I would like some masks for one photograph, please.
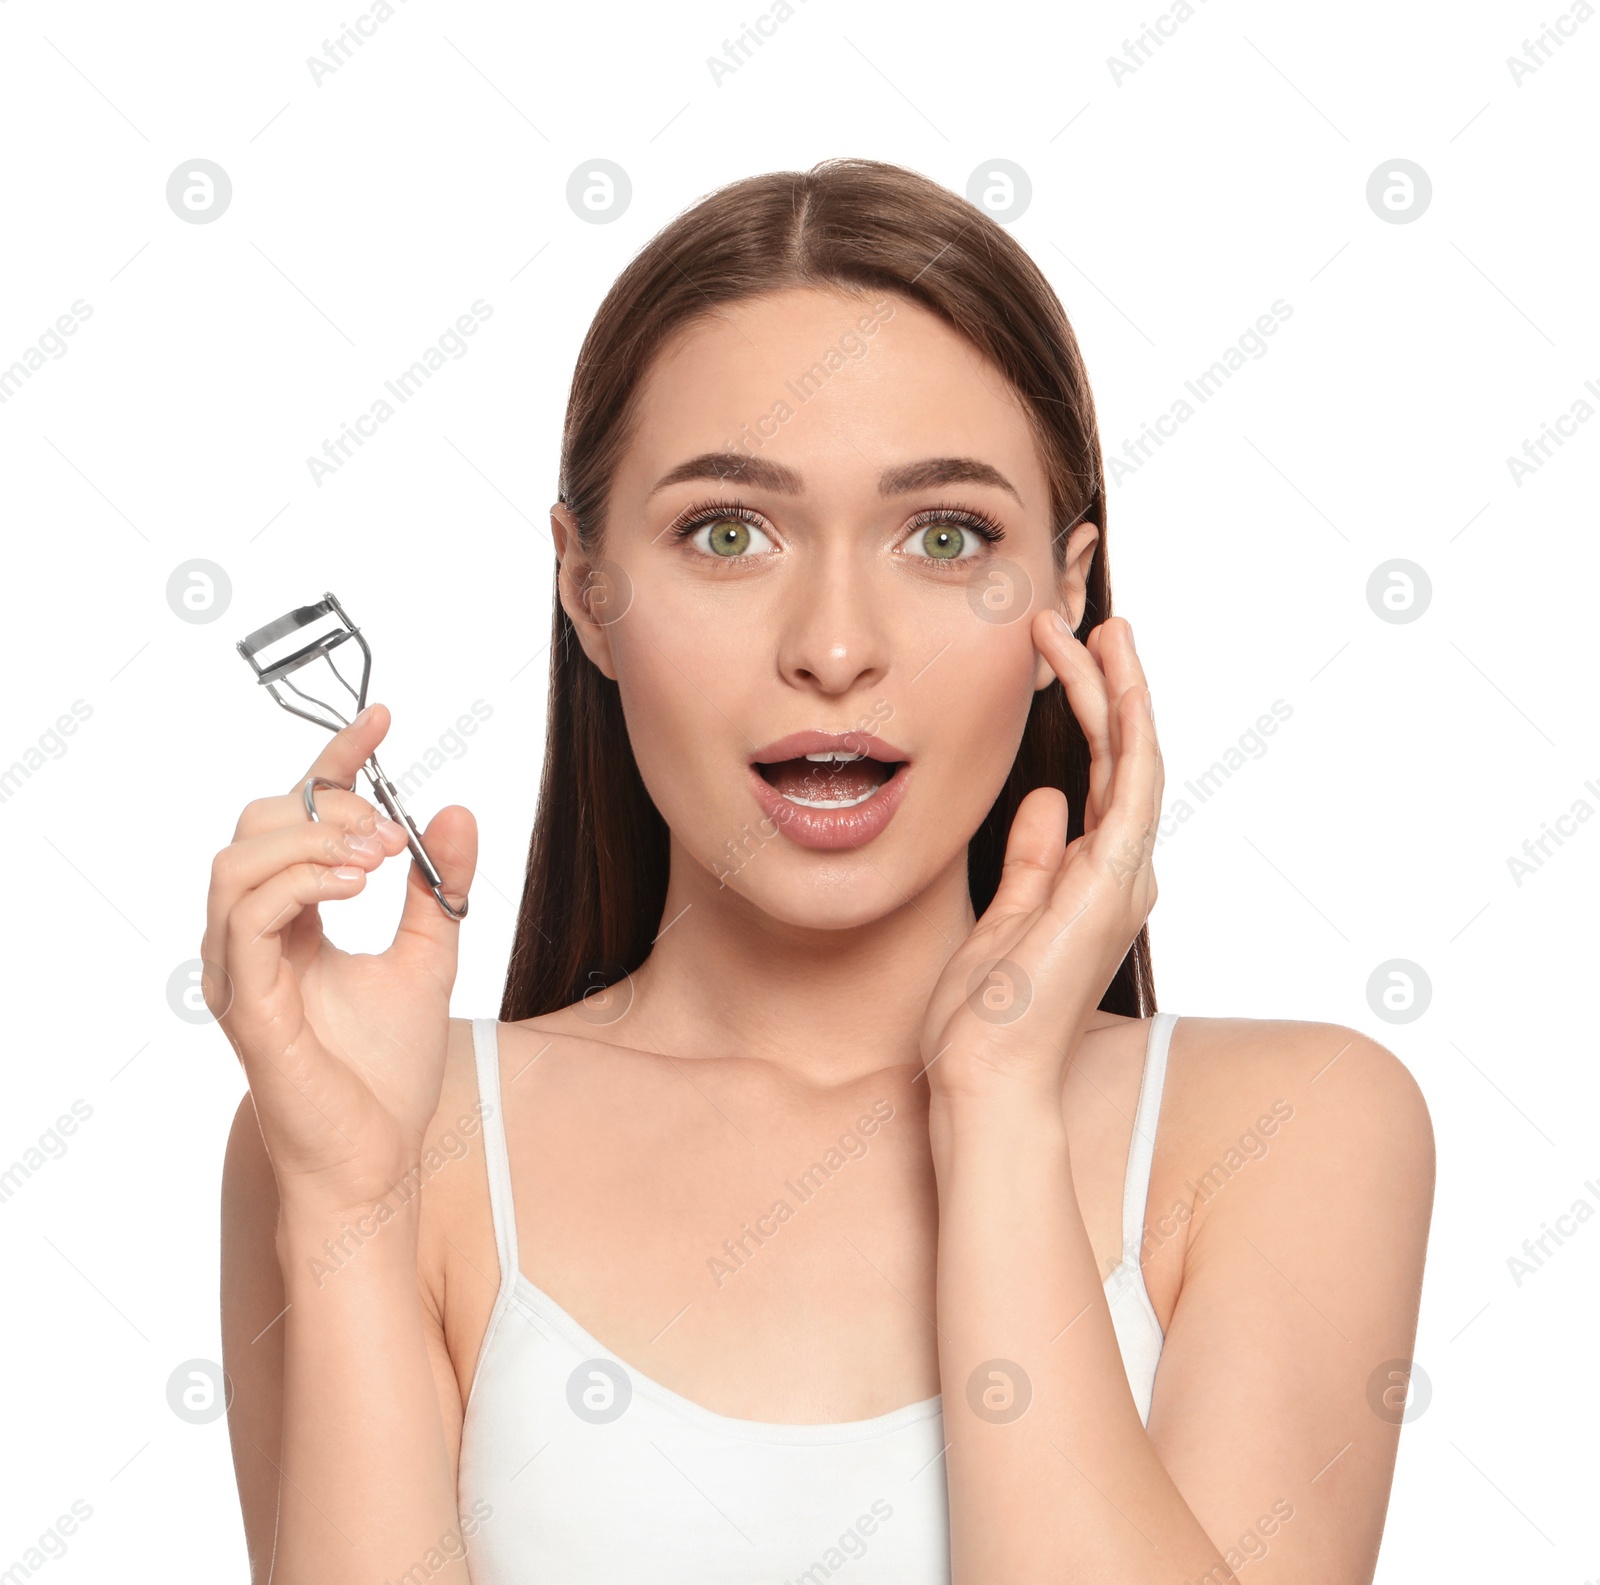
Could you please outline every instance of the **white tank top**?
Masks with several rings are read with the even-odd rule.
[[[617,1357],[521,1272],[500,1091],[496,1020],[476,1019],[473,1027],[490,1199],[502,1278],[466,1405],[459,1465],[458,1507],[471,1528],[469,1564],[473,1585],[817,1585],[845,1569],[844,1585],[949,1585],[950,1563],[941,1399],[938,1395],[870,1419],[820,1424],[764,1422],[717,1414],[654,1381]],[[1142,1421],[1147,1420],[1163,1335],[1144,1285],[1140,1263],[1145,1205],[1174,1014],[1157,1013],[1151,1023],[1123,1195],[1123,1260],[1104,1283],[1124,1366]]]

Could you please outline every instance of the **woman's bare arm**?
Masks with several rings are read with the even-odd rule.
[[[1388,1051],[1350,1030],[1311,1024],[1248,1025],[1213,1077],[1225,1109],[1271,1106],[1278,1083],[1304,1108],[1293,1134],[1195,1218],[1147,1429],[1129,1392],[1107,1299],[1076,1197],[1062,1106],[1063,1078],[1089,1018],[1129,952],[1157,896],[1151,863],[1164,779],[1148,690],[1127,623],[1109,618],[1081,645],[1057,616],[1040,612],[1032,636],[1062,682],[1092,752],[1083,834],[1069,841],[1066,802],[1055,788],[1033,789],[1017,808],[996,895],[935,986],[923,1034],[940,1215],[937,1291],[954,1585],[1013,1581],[1228,1585],[1248,1558],[1255,1584],[1303,1579],[1358,1585],[1371,1579],[1396,1449],[1393,1369],[1409,1370],[1433,1188],[1432,1128],[1415,1081]],[[1261,1553],[1243,1540],[1278,1535],[1291,1522],[1293,1541]]]
[[[388,712],[374,705],[333,737],[313,766],[319,822],[309,821],[300,781],[284,794],[253,801],[213,863],[202,952],[205,998],[245,1070],[253,1119],[237,1118],[230,1145],[223,1221],[226,1364],[234,1380],[233,1431],[253,1564],[277,1585],[336,1585],[425,1573],[441,1585],[468,1585],[456,1502],[454,1414],[440,1390],[439,1305],[419,1272],[422,1164],[437,1115],[453,1037],[448,1007],[456,969],[460,913],[475,862],[476,826],[464,809],[441,810],[424,835],[454,905],[446,914],[413,866],[393,943],[379,954],[343,953],[322,932],[321,906],[360,893],[371,871],[406,852],[406,832],[347,788],[385,734]]]
[[[1407,1397],[1434,1193],[1435,1149],[1428,1109],[1416,1081],[1397,1057],[1361,1033],[1331,1024],[1241,1022],[1224,1130],[1236,1137],[1277,1105],[1280,1124],[1266,1154],[1219,1184],[1230,1163],[1211,1154],[1197,1168],[1208,1192],[1189,1228],[1182,1290],[1168,1331],[1148,1430],[1154,1449],[1232,1567],[1248,1564],[1252,1585],[1318,1580],[1334,1585],[1367,1585],[1376,1567]]]
[[[276,1182],[261,1139],[252,1099],[247,1091],[235,1115],[224,1159],[221,1202],[221,1311],[223,1362],[229,1390],[228,1423],[253,1585],[264,1585],[270,1576],[276,1528],[281,1438],[284,1285],[275,1247],[278,1206]]]
[[[222,1319],[223,1361],[230,1387],[229,1428],[253,1585],[290,1579],[281,1560],[274,1573],[283,1455],[284,1324],[288,1300],[278,1241],[279,1204],[276,1181],[263,1144],[251,1097],[247,1093],[238,1108],[226,1151],[222,1187]],[[462,1427],[460,1388],[444,1339],[441,1297],[425,1260],[422,1264],[423,1332],[453,1494]],[[430,1542],[442,1557],[459,1548],[442,1532]],[[430,1143],[448,1124],[442,1110],[430,1131]],[[469,1037],[452,1023],[452,1043]]]
[[[1182,1291],[1165,1342],[1147,1430],[1128,1391],[1107,1302],[1074,1196],[1059,1112],[996,1104],[930,1118],[940,1182],[939,1314],[955,1585],[991,1580],[1229,1585],[1247,1561],[1254,1585],[1317,1580],[1332,1585],[1363,1585],[1372,1578],[1394,1464],[1432,1203],[1434,1146],[1426,1109],[1415,1083],[1394,1056],[1356,1032],[1327,1024],[1240,1024],[1250,1035],[1232,1074],[1218,1074],[1240,1132],[1281,1099],[1293,1110],[1268,1152],[1206,1203],[1191,1228]],[[969,1399],[969,1380],[980,1370],[991,1399]]]

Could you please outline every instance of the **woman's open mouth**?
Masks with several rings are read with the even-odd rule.
[[[897,808],[909,777],[910,761],[904,753],[875,735],[858,732],[805,732],[793,734],[761,749],[750,763],[752,788],[765,813],[784,833],[803,846],[818,848],[855,848],[878,836]]]
[[[789,759],[773,764],[757,763],[756,768],[766,781],[793,803],[812,809],[837,809],[855,807],[874,796],[893,774],[895,766],[845,751],[828,751]]]

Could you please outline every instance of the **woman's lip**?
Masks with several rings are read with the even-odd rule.
[[[885,763],[909,761],[909,755],[868,728],[838,732],[811,730],[792,733],[759,749],[749,757],[752,764],[773,764],[815,753],[838,751],[854,753]]]
[[[748,770],[752,790],[765,815],[781,832],[802,847],[829,850],[860,848],[880,834],[889,822],[903,799],[912,770],[909,762],[901,762],[875,794],[862,803],[843,809],[816,809],[793,803],[763,778],[755,763]],[[777,747],[787,746],[791,740],[783,740]],[[818,748],[799,752],[821,752]]]

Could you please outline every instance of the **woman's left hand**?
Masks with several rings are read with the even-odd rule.
[[[1158,893],[1151,863],[1165,779],[1144,676],[1126,619],[1109,618],[1080,643],[1052,609],[1035,614],[1031,636],[1060,679],[1089,744],[1091,765],[1083,834],[1067,845],[1068,802],[1058,787],[1034,788],[1023,800],[1011,825],[1001,879],[992,902],[946,967],[930,999],[922,1033],[922,1054],[932,1096],[958,1105],[999,1095],[1058,1103],[1064,1072],[1083,1031],[1148,916]]]

